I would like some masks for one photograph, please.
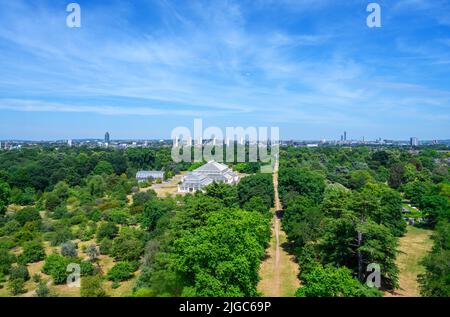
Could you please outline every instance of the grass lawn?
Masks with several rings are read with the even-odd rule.
[[[431,236],[432,232],[431,230],[423,229],[412,226],[408,226],[406,236],[399,238],[399,253],[396,261],[400,271],[399,276],[399,280],[400,288],[392,294],[388,293],[385,295],[390,296],[402,296],[415,297],[420,296],[419,287],[417,280],[418,274],[424,272],[424,268],[420,264],[421,259],[431,250],[432,244]]]
[[[157,196],[163,198],[169,196],[174,196],[181,193],[178,193],[178,184],[181,180],[181,178],[188,172],[180,172],[182,173],[176,175],[171,179],[170,179],[168,183],[154,184],[150,187],[157,193]]]

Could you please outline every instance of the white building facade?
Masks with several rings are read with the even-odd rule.
[[[219,163],[215,161],[209,161],[209,162],[182,177],[181,182],[178,186],[178,192],[183,193],[190,192],[194,192],[202,189],[210,184],[214,182],[222,182],[228,184],[235,184],[239,182],[239,175],[227,166],[223,164]]]

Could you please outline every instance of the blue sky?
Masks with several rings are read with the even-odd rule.
[[[112,138],[169,138],[173,128],[180,126],[192,127],[194,118],[203,118],[203,126],[278,126],[282,139],[337,139],[345,129],[351,139],[395,138],[404,139],[414,136],[424,139],[450,139],[450,0],[395,0],[377,1],[382,7],[382,28],[367,28],[367,0],[296,0],[184,1],[80,1],[82,25],[79,29],[66,27],[66,6],[70,1],[53,0],[43,1],[0,0],[0,139],[55,139],[100,137],[109,130]]]

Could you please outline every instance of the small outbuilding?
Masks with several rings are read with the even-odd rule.
[[[163,180],[164,178],[164,171],[138,171],[136,174],[136,178],[138,181],[139,182],[150,180],[154,180],[159,179]]]

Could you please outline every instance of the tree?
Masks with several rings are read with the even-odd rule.
[[[392,165],[390,169],[390,173],[388,182],[391,187],[396,189],[400,187],[402,185],[404,178],[405,168],[403,164],[401,163],[396,163]]]
[[[44,265],[42,270],[45,274],[50,275],[53,279],[55,284],[62,284],[66,281],[69,274],[67,271],[67,267],[71,261],[59,254],[50,254],[45,260]]]
[[[431,195],[429,196],[424,196],[421,202],[421,206],[427,218],[430,220],[432,225],[435,225],[439,219],[450,221],[450,203],[447,198],[437,195]]]
[[[45,209],[49,210],[50,211],[54,211],[55,209],[56,208],[61,205],[63,201],[62,200],[58,195],[53,192],[47,194],[45,204]]]
[[[422,296],[441,297],[450,297],[450,285],[449,281],[450,273],[450,223],[445,220],[441,220],[436,226],[434,233],[432,237],[434,242],[433,250],[421,261],[425,268],[425,273],[419,275],[418,279]]]
[[[263,201],[267,209],[269,209],[273,206],[274,196],[274,192],[273,187],[272,178],[271,174],[255,174],[242,178],[237,187],[237,190],[239,199],[239,203],[241,207],[253,197],[260,197]]]
[[[38,285],[35,292],[37,297],[50,297],[51,295],[51,294],[46,282],[44,281],[40,281],[38,284]]]
[[[97,231],[96,238],[98,242],[103,240],[105,238],[111,239],[115,237],[119,231],[119,228],[114,223],[110,222],[105,222],[107,223],[102,223],[99,227]]]
[[[5,182],[1,180],[0,181],[0,215],[4,214],[9,203],[11,192],[10,186]]]
[[[374,221],[385,226],[390,229],[394,236],[401,237],[406,231],[406,224],[403,218],[402,211],[402,198],[398,192],[389,189],[385,189],[381,194],[380,201],[380,211],[379,218],[374,217]]]
[[[15,278],[17,279],[10,279],[8,284],[8,288],[10,291],[11,295],[15,296],[26,292],[25,286],[25,282],[24,280],[20,278]]]
[[[112,165],[107,161],[99,161],[96,166],[94,170],[94,174],[97,175],[102,175],[104,174],[109,175],[114,173],[114,169]]]
[[[38,210],[36,208],[32,207],[25,207],[17,212],[15,216],[15,220],[19,222],[21,226],[23,226],[28,222],[36,221],[37,222],[41,221],[41,217]]]
[[[35,201],[34,199],[35,193],[36,195],[34,188],[30,187],[26,187],[22,192],[22,190],[18,188],[14,188],[11,193],[11,200],[12,202],[23,206],[28,205],[33,205]],[[15,195],[13,194],[15,191]]]
[[[258,279],[258,272],[260,261],[264,254],[270,235],[269,222],[267,218],[258,213],[244,211],[237,209],[224,209],[207,215],[206,225],[199,227],[191,232],[185,231],[181,238],[175,241],[175,265],[185,282],[182,295],[209,296],[253,296],[257,295],[256,286]]]
[[[373,178],[369,171],[365,170],[354,170],[356,171],[352,171],[349,173],[349,177],[348,184],[349,188],[358,190],[365,186],[368,182],[373,182]]]
[[[128,224],[130,217],[130,213],[125,209],[121,209],[117,208],[108,211],[108,220],[114,223],[124,225]]]
[[[102,286],[103,280],[102,276],[97,275],[93,275],[95,276],[86,276],[81,278],[81,288],[80,293],[82,297],[105,297],[106,293]]]
[[[143,243],[138,239],[130,232],[122,232],[119,236],[114,239],[112,244],[111,255],[118,261],[138,261],[143,252]]]
[[[263,199],[259,196],[255,196],[251,198],[249,198],[251,199],[244,203],[243,208],[244,210],[251,211],[255,211],[259,212],[263,214],[270,214],[268,211],[267,205]]]
[[[53,190],[53,194],[55,194],[61,201],[65,201],[67,200],[69,196],[69,192],[70,188],[68,184],[66,182],[62,181],[59,181],[55,186]]]
[[[139,220],[142,226],[152,232],[156,227],[158,220],[168,213],[174,209],[174,201],[169,198],[163,199],[157,198],[149,201],[144,204],[144,209],[143,213],[139,215]]]
[[[70,241],[65,242],[61,244],[61,255],[65,256],[66,257],[77,257],[77,246],[73,242],[69,240]]]
[[[87,185],[89,192],[92,197],[98,198],[103,197],[106,189],[106,184],[102,176],[98,175],[95,175],[89,179]]]
[[[301,274],[302,287],[297,290],[296,296],[301,297],[359,297],[382,296],[382,293],[375,289],[371,289],[363,285],[356,279],[352,277],[351,270],[344,267],[337,268],[329,267],[324,268],[319,264],[310,270]]]
[[[126,262],[118,262],[111,268],[107,275],[109,281],[118,282],[125,281],[129,279],[133,276],[134,268],[130,263]]]
[[[0,274],[4,274],[5,275],[9,273],[12,263],[16,262],[15,261],[15,256],[9,252],[7,248],[3,247],[0,247]]]
[[[25,242],[23,247],[23,251],[21,255],[19,256],[19,260],[23,263],[32,263],[44,260],[45,256],[46,256],[44,247],[41,241],[37,240],[32,240],[34,241]]]
[[[66,204],[63,203],[53,209],[52,218],[55,219],[62,219],[68,215],[68,210]]]
[[[24,281],[26,281],[30,279],[29,270],[28,272],[27,266],[23,265],[18,265],[16,266],[12,266],[10,270],[9,275],[10,279],[14,280],[15,279],[21,279]]]
[[[100,254],[99,250],[97,248],[96,244],[90,244],[86,249],[86,254],[88,255],[89,259],[89,260],[93,262],[97,260],[97,259]]]
[[[112,240],[108,238],[104,238],[100,243],[99,250],[100,254],[106,255],[111,253],[112,245]]]
[[[291,168],[287,167],[280,170],[279,175],[279,181],[280,193],[285,204],[288,193],[293,192],[302,195],[306,196],[318,204],[322,201],[325,188],[325,179],[323,175],[317,172],[304,168]]]
[[[205,188],[206,194],[207,196],[214,197],[219,199],[223,202],[226,207],[238,207],[238,196],[237,187],[227,184],[221,182],[219,183],[215,182]]]
[[[57,224],[54,229],[55,231],[50,233],[47,238],[51,245],[54,246],[60,245],[60,244],[72,239],[73,237],[72,233],[69,228],[61,224]]]

